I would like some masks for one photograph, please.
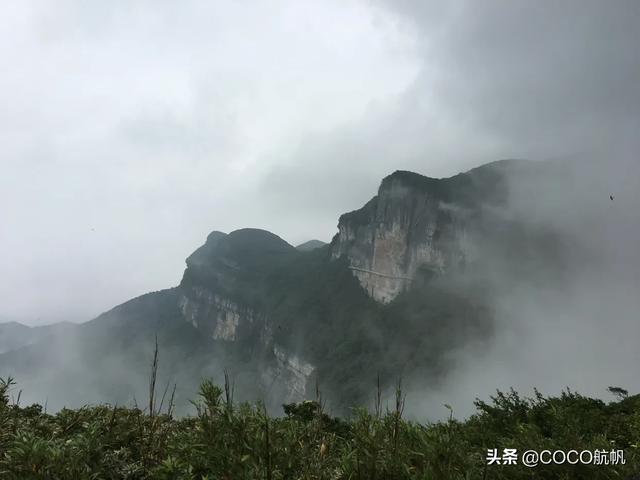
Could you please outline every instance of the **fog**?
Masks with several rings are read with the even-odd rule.
[[[498,389],[505,391],[513,388],[524,395],[533,396],[535,387],[544,394],[558,395],[565,388],[608,400],[614,399],[607,392],[608,386],[619,386],[635,393],[640,392],[640,383],[634,369],[640,359],[638,347],[640,300],[640,257],[636,248],[640,243],[640,213],[636,207],[640,201],[640,166],[634,161],[612,159],[608,162],[588,161],[567,163],[539,177],[514,175],[511,179],[509,201],[500,216],[524,219],[539,232],[554,232],[562,237],[564,250],[543,255],[527,272],[530,277],[515,277],[502,263],[501,251],[483,252],[488,257],[484,263],[494,265],[487,270],[487,282],[493,285],[492,305],[495,313],[495,332],[488,341],[473,342],[448,354],[454,368],[442,384],[415,385],[408,394],[407,409],[411,415],[440,418],[449,414],[443,404],[451,405],[456,415],[465,417],[474,411],[472,402],[476,396],[486,401]]]
[[[508,205],[495,215],[522,219],[569,239],[567,267],[537,271],[543,283],[505,274],[497,254],[488,279],[494,287],[495,337],[449,353],[455,367],[443,384],[412,385],[406,404],[410,415],[437,417],[447,414],[442,404],[451,404],[462,417],[472,411],[471,399],[513,386],[525,392],[557,393],[565,386],[603,397],[609,384],[640,391],[633,367],[638,364],[639,244],[640,55],[640,2],[563,1],[550,3],[499,1],[274,1],[259,3],[211,2],[94,2],[29,0],[4,6],[0,38],[0,61],[6,67],[0,78],[0,173],[0,319],[39,325],[62,320],[85,321],[130,298],[179,283],[185,259],[213,229],[227,231],[249,226],[269,229],[294,244],[313,238],[329,241],[341,213],[358,208],[373,195],[382,177],[400,168],[442,178],[503,157],[579,164],[570,178],[512,178]]]
[[[536,2],[424,2],[420,1],[272,2],[239,5],[233,2],[109,2],[46,2],[32,0],[5,6],[0,34],[0,59],[6,67],[0,81],[2,153],[0,183],[0,263],[4,273],[0,285],[0,317],[34,323],[88,319],[135,295],[177,283],[186,257],[212,229],[227,231],[248,226],[268,228],[294,244],[311,238],[330,239],[340,214],[358,207],[372,195],[382,177],[399,168],[434,176],[447,176],[499,158],[548,158],[598,156],[602,161],[637,152],[639,56],[638,2],[565,1],[543,6]]]

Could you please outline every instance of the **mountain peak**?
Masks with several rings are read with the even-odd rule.
[[[266,230],[255,228],[243,228],[232,232],[226,237],[224,243],[234,247],[234,250],[239,249],[245,251],[250,251],[253,253],[274,253],[285,252],[294,250],[294,247],[275,234]]]
[[[302,243],[296,246],[297,251],[309,251],[314,250],[318,248],[320,248],[326,245],[326,242],[320,241],[322,240],[313,239]]]
[[[219,231],[213,230],[207,237],[206,241],[207,243],[212,242],[216,242],[222,238],[226,237],[227,235],[226,233]]]
[[[380,186],[380,191],[386,190],[395,186],[402,186],[411,188],[424,189],[431,187],[438,183],[438,179],[433,178],[409,171],[401,170],[397,170],[383,179]]]
[[[191,254],[186,260],[187,266],[191,268],[196,267],[209,267],[214,263],[216,258],[232,258],[242,262],[250,257],[294,252],[295,248],[278,236],[266,230],[254,228],[244,228],[233,231],[227,234],[215,230],[209,234],[205,243]]]

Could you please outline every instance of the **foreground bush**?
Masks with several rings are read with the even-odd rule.
[[[566,390],[560,397],[522,399],[516,392],[498,393],[490,403],[476,401],[477,413],[465,421],[450,420],[426,425],[404,420],[402,400],[397,401],[395,410],[385,414],[356,410],[349,420],[334,419],[325,414],[318,403],[309,401],[285,406],[285,417],[268,417],[261,405],[234,405],[219,387],[209,382],[203,382],[195,406],[197,414],[193,417],[173,418],[170,405],[160,414],[152,404],[146,410],[103,405],[72,410],[64,409],[54,415],[45,413],[38,404],[22,408],[9,400],[12,381],[1,381],[0,386],[0,478],[15,479],[344,479],[376,480],[411,479],[625,479],[640,471],[637,450],[640,443],[640,396],[625,397],[608,404]],[[520,452],[527,450],[624,450],[626,463],[622,465],[550,465],[528,468],[522,465],[487,465],[487,449],[515,448]]]

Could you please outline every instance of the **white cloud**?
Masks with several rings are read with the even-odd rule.
[[[382,12],[363,2],[90,2],[68,1],[52,3],[33,1],[7,6],[3,15],[7,28],[0,33],[0,60],[7,69],[0,78],[0,124],[3,146],[0,192],[3,226],[0,236],[0,260],[6,272],[0,286],[0,301],[7,316],[48,320],[63,318],[84,319],[136,294],[178,283],[185,257],[213,229],[229,230],[247,225],[272,226],[261,210],[261,192],[256,189],[273,164],[294,150],[292,146],[312,132],[331,130],[362,117],[371,104],[399,93],[415,78],[419,66],[414,54],[415,38]],[[277,232],[296,241],[297,231]]]

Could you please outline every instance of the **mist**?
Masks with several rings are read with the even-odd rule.
[[[512,265],[504,264],[517,259],[501,255],[501,250],[484,250],[486,273],[482,280],[491,286],[491,304],[494,315],[494,330],[488,340],[476,341],[450,352],[449,359],[453,367],[442,384],[413,385],[408,393],[407,412],[416,417],[444,418],[449,413],[444,404],[452,405],[455,416],[464,417],[474,412],[473,399],[477,397],[486,400],[499,389],[506,392],[511,388],[526,396],[534,396],[534,388],[547,395],[557,395],[566,388],[605,400],[614,400],[607,391],[608,386],[619,386],[633,393],[640,391],[640,383],[634,369],[640,359],[637,343],[640,333],[638,314],[640,310],[640,260],[637,250],[640,240],[640,213],[636,207],[640,200],[640,168],[635,159],[624,158],[601,161],[593,159],[548,163],[542,175],[512,174],[509,183],[509,197],[505,208],[496,214],[502,217],[523,219],[537,232],[549,232],[564,240],[559,250],[543,253],[526,269],[526,275],[514,275]]]
[[[6,275],[0,282],[0,317],[38,325],[60,320],[86,321],[131,297],[176,283],[186,256],[211,229],[227,231],[251,225],[275,231],[294,245],[312,238],[331,239],[339,214],[361,206],[374,192],[381,178],[399,168],[435,177],[448,176],[499,158],[617,158],[637,153],[640,64],[634,47],[640,42],[638,2],[563,1],[551,7],[535,3],[487,2],[359,1],[313,3],[268,2],[262,6],[188,1],[177,7],[165,2],[112,3],[108,6],[70,0],[51,5],[35,0],[6,7],[1,35],[0,59],[7,68],[0,82],[0,127],[4,144],[0,182],[0,263]]]
[[[6,28],[0,32],[0,61],[8,67],[0,80],[2,155],[0,159],[0,319],[37,325],[66,320],[85,322],[137,295],[179,284],[186,257],[213,229],[227,231],[250,226],[272,230],[294,245],[313,238],[330,241],[340,214],[360,207],[373,196],[381,178],[400,168],[433,177],[446,177],[501,158],[525,158],[549,167],[557,173],[510,177],[508,203],[487,213],[497,221],[526,220],[528,233],[558,239],[561,249],[546,252],[539,264],[528,260],[525,276],[517,274],[518,259],[504,258],[500,243],[478,245],[495,321],[489,337],[448,352],[451,369],[444,379],[409,385],[407,407],[410,415],[438,418],[448,413],[442,404],[451,404],[459,417],[472,413],[474,396],[485,398],[497,388],[558,393],[564,386],[606,399],[609,384],[640,391],[632,366],[638,362],[640,267],[639,172],[640,85],[640,2],[561,1],[552,5],[495,0],[480,2],[369,1],[238,4],[231,2],[114,2],[106,5],[68,0],[52,5],[35,0],[5,7]],[[135,358],[140,368],[133,373],[127,360],[105,359],[105,372],[141,397],[152,350],[149,335]],[[76,353],[82,342],[73,336],[60,341],[50,365],[61,371],[86,373]],[[25,384],[25,396],[43,403],[52,383],[45,374]],[[184,374],[160,353],[162,383]],[[219,376],[227,360],[213,358],[203,373]],[[96,388],[77,393],[88,402],[100,401],[100,378]]]

